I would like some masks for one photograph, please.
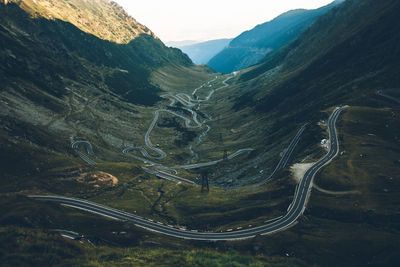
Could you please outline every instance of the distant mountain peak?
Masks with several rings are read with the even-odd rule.
[[[132,17],[116,2],[109,0],[71,0],[67,1],[59,0],[0,0],[0,3],[8,4],[14,2],[27,12],[33,17],[43,17],[49,19],[59,19],[74,25],[83,31],[96,36],[102,39],[118,43],[128,43],[141,34],[146,34],[157,38],[153,32],[145,26],[138,22]]]

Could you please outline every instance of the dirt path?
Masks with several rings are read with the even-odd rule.
[[[313,188],[314,188],[319,191],[323,193],[329,194],[332,195],[339,195],[356,194],[361,194],[361,192],[356,190],[346,191],[333,191],[324,189],[320,187],[314,183],[313,184]]]
[[[304,176],[305,172],[315,163],[296,163],[290,167],[292,173],[292,177],[298,184]],[[337,195],[356,194],[361,194],[361,192],[356,190],[346,191],[333,191],[324,189],[320,187],[314,182],[312,186],[312,187],[321,192],[324,193],[332,195]]]

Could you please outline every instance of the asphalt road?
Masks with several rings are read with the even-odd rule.
[[[138,226],[152,231],[179,238],[199,240],[215,241],[220,240],[231,240],[246,239],[254,237],[258,235],[266,235],[287,229],[296,223],[298,218],[302,215],[306,207],[307,202],[311,192],[312,183],[315,175],[320,169],[331,161],[339,153],[339,147],[336,126],[336,120],[340,114],[347,106],[336,108],[329,118],[328,123],[328,129],[330,140],[329,152],[317,162],[308,169],[296,189],[293,201],[289,207],[287,212],[284,216],[268,222],[261,226],[223,232],[201,232],[197,230],[187,230],[181,227],[165,225],[158,222],[154,222],[136,215],[84,200],[59,196],[41,196],[33,195],[29,197],[39,200],[53,201],[67,206],[83,210],[111,218],[131,222]]]
[[[156,175],[158,177],[164,179],[180,182],[196,185],[196,183],[192,181],[175,175],[167,172],[163,170],[156,170],[158,169],[153,170],[148,168],[142,167],[143,170],[150,174]]]
[[[186,128],[198,128],[204,125],[208,128],[200,135],[199,140],[196,144],[197,145],[201,142],[201,138],[205,136],[211,128],[210,126],[198,120],[197,112],[192,109],[198,104],[197,111],[199,108],[201,103],[209,100],[215,92],[228,86],[227,81],[235,77],[236,73],[223,80],[223,86],[212,90],[205,99],[194,99],[186,93],[180,93],[175,95],[167,94],[160,96],[162,97],[171,99],[169,106],[174,105],[176,101],[180,102],[191,115],[191,119],[172,111],[164,109],[155,110],[155,115],[145,135],[145,142],[147,149],[159,155],[155,156],[151,155],[145,148],[137,147],[130,147],[123,150],[123,153],[128,156],[136,159],[156,167],[152,170],[148,169],[148,173],[154,174],[160,178],[179,181],[180,182],[188,182],[193,183],[192,181],[173,175],[178,173],[173,168],[188,169],[192,169],[214,165],[223,160],[221,159],[203,163],[182,165],[171,167],[166,167],[150,160],[161,160],[167,157],[165,152],[158,148],[154,147],[150,139],[150,136],[159,119],[160,113],[165,112],[180,118],[184,120]],[[228,156],[228,160],[245,153],[254,150],[250,148],[244,148],[246,149],[241,149]],[[219,76],[215,76],[212,80],[195,89],[192,93],[193,97],[198,90],[216,80]],[[132,151],[139,151],[143,157],[129,153]],[[189,149],[194,155],[193,146],[189,146]],[[174,174],[165,173],[162,169],[166,170]]]
[[[288,161],[296,146],[299,141],[302,134],[307,126],[308,122],[301,127],[292,140],[289,145],[285,150],[280,160],[272,173],[265,179],[261,182],[255,185],[259,185],[268,182],[274,175],[278,171],[286,167]],[[187,182],[194,183],[187,179],[180,177],[176,176],[177,172],[173,173],[176,175],[171,175],[168,173],[148,169],[147,173],[153,174],[160,178],[181,182]],[[215,165],[224,160],[222,159],[217,160],[203,163],[201,163],[175,166],[170,168],[165,168],[170,170],[179,169],[192,169],[210,166]],[[253,151],[250,147],[246,149],[241,149],[232,154],[227,157],[229,160],[234,158],[239,155]]]
[[[172,168],[179,169],[194,169],[204,167],[211,166],[223,161],[223,159],[218,159],[220,160],[216,160],[208,162],[192,164],[184,165],[180,165],[172,167]],[[230,155],[228,155],[227,159],[230,160],[242,154],[247,153],[248,153],[254,150],[255,149],[247,148],[245,149],[241,149],[235,152]]]
[[[197,105],[198,105],[197,110],[199,109],[201,103],[209,100],[215,92],[228,86],[227,81],[236,76],[236,72],[233,75],[228,77],[222,82],[223,86],[212,90],[205,99],[192,99],[192,97],[186,94],[182,93],[175,95],[167,94],[160,97],[167,97],[171,98],[170,107],[177,101],[188,108],[184,108],[192,115],[191,119],[172,111],[164,109],[156,110],[155,115],[145,135],[145,142],[147,149],[159,155],[155,156],[151,155],[145,148],[139,147],[133,147],[125,148],[122,152],[128,156],[154,166],[158,166],[158,169],[162,169],[174,172],[176,175],[176,171],[171,168],[163,166],[151,160],[161,160],[167,157],[166,153],[157,147],[154,147],[150,139],[150,135],[158,121],[160,113],[165,112],[183,119],[187,128],[198,128],[204,125],[208,128],[200,136],[196,146],[201,142],[201,138],[205,136],[211,128],[210,126],[203,123],[198,120],[198,116],[196,111],[191,109]],[[90,165],[98,164],[87,155],[90,155],[94,155],[92,145],[87,141],[82,140],[73,143],[72,147],[79,156]],[[205,163],[182,165],[176,168],[191,169],[214,165],[222,160],[217,160]],[[231,159],[241,154],[253,150],[249,148],[245,148],[237,151],[227,158]],[[219,77],[215,75],[215,78],[195,89],[192,94],[194,96],[197,91],[207,85],[215,81]],[[78,148],[79,145],[85,145],[88,154],[82,153]],[[143,157],[132,154],[131,151],[139,151]],[[163,173],[160,173],[159,178],[165,178]],[[189,150],[196,154],[193,150],[193,146],[190,146]],[[183,178],[177,177],[182,180],[189,181]],[[159,171],[156,168],[155,171]]]
[[[79,140],[81,141],[77,141],[72,144],[72,147],[75,151],[82,159],[88,163],[88,164],[93,165],[97,164],[94,160],[90,159],[89,156],[79,151],[78,146],[80,145],[84,145],[86,149],[88,154],[94,156],[94,154],[92,146],[89,141]]]
[[[274,170],[265,180],[260,183],[263,183],[268,182],[275,174],[278,171],[284,168],[285,168],[286,165],[290,157],[299,141],[302,134],[306,128],[308,124],[309,123],[305,123],[300,129],[292,140],[291,142],[284,152],[280,160]]]
[[[167,156],[165,152],[158,148],[154,147],[150,139],[150,135],[158,121],[160,113],[164,112],[178,117],[184,120],[186,128],[198,128],[203,126],[203,123],[199,122],[197,116],[197,112],[191,109],[203,101],[208,101],[209,99],[215,91],[224,88],[229,85],[225,82],[235,76],[231,76],[223,81],[223,86],[217,89],[212,90],[208,97],[204,100],[196,100],[192,99],[189,95],[182,93],[175,95],[167,94],[160,96],[166,98],[171,98],[171,103],[168,105],[170,106],[174,105],[176,101],[180,102],[181,104],[185,106],[187,111],[191,113],[192,117],[191,119],[172,111],[164,109],[160,109],[155,111],[155,115],[145,135],[145,143],[147,148],[152,151],[159,155],[158,156],[154,156],[148,153],[146,149],[138,147],[134,147],[130,148],[124,150],[123,153],[129,156],[128,153],[135,150],[140,151],[145,158],[159,160],[163,159]],[[198,88],[196,88],[194,92],[201,88],[206,84],[208,84],[216,80],[218,76],[215,77],[215,78],[208,82]],[[134,156],[134,158],[145,161],[143,157]]]
[[[208,85],[213,82],[219,77],[217,76],[215,76],[215,78],[207,83],[202,85],[194,90],[192,93],[192,96],[195,96],[198,90],[202,88],[206,85]]]
[[[387,94],[381,90],[380,90],[376,93],[379,95],[386,98],[391,100],[397,103],[398,104],[400,104],[400,100],[394,97]]]

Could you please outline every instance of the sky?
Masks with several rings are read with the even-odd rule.
[[[268,21],[289,10],[300,8],[313,9],[328,4],[334,0],[113,0],[118,3],[133,17],[140,23],[145,25],[149,28],[164,42],[189,40],[202,41],[224,38],[231,38],[235,37],[244,31],[249,30],[257,25]]]

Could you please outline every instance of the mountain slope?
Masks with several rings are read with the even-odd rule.
[[[225,144],[244,143],[258,148],[252,159],[255,163],[248,162],[247,176],[243,175],[235,177],[231,174],[215,178],[213,182],[223,184],[231,182],[240,183],[247,178],[256,180],[257,173],[252,171],[258,167],[265,173],[271,173],[274,163],[289,140],[304,123],[309,123],[291,161],[298,163],[274,179],[282,178],[285,183],[291,183],[297,171],[326,153],[320,141],[329,137],[325,134],[327,116],[336,106],[351,105],[336,123],[339,134],[340,154],[316,175],[311,197],[304,216],[296,227],[277,235],[246,244],[250,246],[257,246],[303,259],[310,258],[308,265],[335,266],[396,266],[399,261],[399,242],[399,224],[400,152],[399,100],[400,90],[400,48],[400,24],[397,18],[400,11],[400,1],[349,0],[321,16],[312,26],[286,46],[268,55],[262,63],[240,72],[240,77],[226,90],[216,94],[217,101],[210,103],[208,112],[218,119],[209,126],[223,134]],[[233,164],[226,168],[238,171]],[[211,149],[221,149],[217,143]]]
[[[150,265],[208,266],[228,264],[242,266],[397,266],[399,261],[400,146],[399,69],[399,1],[349,0],[344,5],[330,11],[290,44],[269,54],[263,63],[242,71],[237,75],[217,76],[205,67],[192,65],[190,60],[177,49],[169,49],[151,35],[144,33],[125,44],[118,44],[87,33],[68,22],[31,16],[14,4],[0,5],[0,205],[1,256],[3,264],[12,266],[41,265]],[[288,166],[296,161],[301,167],[317,160],[327,153],[321,142],[327,135],[325,121],[336,105],[351,104],[340,116],[336,124],[340,151],[336,158],[316,174],[310,199],[297,224],[278,233],[230,242],[192,242],[141,229],[127,222],[113,220],[53,203],[35,201],[25,196],[31,194],[53,194],[82,198],[142,216],[155,222],[202,231],[232,231],[260,226],[286,213],[297,184]],[[141,146],[157,110],[167,109],[191,116],[174,101],[158,101],[161,89],[171,94],[195,92],[190,96],[202,99],[213,93],[209,101],[202,101],[197,112],[199,121],[206,121],[208,126],[196,132],[188,131],[183,122],[164,113],[155,127],[152,141],[168,152],[167,164],[182,162],[192,157],[188,148],[174,144],[187,134],[201,138],[190,143],[190,149],[196,153],[200,162],[232,155],[236,150],[251,147],[253,151],[198,171],[209,178],[210,192],[202,192],[200,187],[158,179],[142,170],[142,164],[120,152],[128,147]],[[302,126],[308,123],[285,168],[277,172],[268,183],[262,183],[272,172],[285,149]],[[70,145],[79,140],[87,140],[92,144],[96,165],[90,165],[77,156],[77,152],[87,153],[87,147],[80,145],[74,149]],[[195,178],[199,173],[179,169],[179,176]],[[105,172],[117,180],[111,184],[101,181]],[[74,232],[78,240],[61,237]]]
[[[71,145],[78,140],[89,140],[93,146],[96,154],[96,161],[128,162],[134,176],[143,172],[121,152],[126,146],[141,143],[149,123],[153,118],[162,90],[166,93],[180,89],[192,90],[211,78],[209,68],[195,66],[188,57],[178,49],[166,47],[161,41],[150,34],[140,34],[126,44],[115,43],[84,32],[71,23],[56,19],[48,19],[39,15],[33,16],[22,9],[18,4],[1,1],[0,7],[0,151],[1,193],[14,192],[39,188],[63,194],[62,190],[79,193],[79,185],[75,179],[52,179],[54,173],[64,173],[76,168],[80,173],[92,169],[80,161]]]
[[[140,133],[145,126],[146,117],[140,113],[160,101],[159,93],[163,90],[159,85],[152,81],[153,73],[167,66],[182,75],[191,76],[192,61],[178,49],[167,48],[161,41],[148,34],[140,34],[127,44],[119,44],[102,39],[82,31],[70,23],[59,20],[50,20],[38,15],[33,17],[14,3],[0,4],[0,118],[2,126],[0,133],[3,178],[2,183],[10,185],[12,189],[3,189],[15,191],[32,172],[31,166],[43,170],[53,168],[64,160],[66,164],[73,162],[73,151],[69,149],[71,141],[75,138],[89,138],[94,142],[102,143],[102,148],[116,151],[127,140],[141,138]],[[34,157],[27,156],[23,151],[27,149],[38,154]],[[105,156],[118,157],[120,153],[104,152]],[[20,170],[14,164],[23,161],[24,169]],[[208,73],[198,79],[208,79]],[[54,166],[50,159],[58,159]],[[47,161],[47,167],[40,166]],[[166,81],[173,75],[167,75]],[[146,113],[151,117],[152,111]],[[12,186],[10,180],[16,181]],[[197,82],[192,87],[199,86]]]
[[[116,2],[108,0],[90,0],[86,1],[78,0],[61,1],[41,0],[10,0],[9,3],[16,3],[24,10],[32,16],[36,18],[41,17],[52,20],[57,19],[73,24],[82,31],[92,34],[102,39],[118,43],[122,43],[126,44],[142,34],[150,35],[156,37],[147,27],[138,22],[124,11]]]
[[[326,14],[321,16],[313,25],[290,44],[268,55],[263,63],[242,71],[229,89],[216,94],[217,101],[205,106],[207,113],[219,119],[209,125],[216,131],[220,131],[226,142],[259,148],[257,158],[260,162],[252,167],[257,168],[263,166],[262,172],[272,172],[277,155],[285,148],[285,144],[305,122],[315,122],[324,119],[324,112],[336,106],[347,104],[353,106],[364,106],[378,108],[385,104],[377,92],[391,88],[400,88],[400,70],[397,63],[400,59],[398,46],[400,27],[396,17],[400,5],[395,1],[387,1],[381,4],[375,1],[348,0],[340,6],[332,9]],[[259,179],[263,176],[250,169],[244,175],[238,167],[234,176],[226,175],[214,180],[217,184],[240,184]],[[310,145],[321,142],[319,126],[312,129],[316,133],[306,138]],[[224,143],[208,144],[209,149],[224,150]]]
[[[223,73],[228,73],[248,67],[259,62],[269,53],[277,49],[286,44],[295,38],[311,25],[319,16],[327,12],[327,11],[338,4],[335,2],[330,5],[314,10],[307,10],[301,9],[289,11],[268,22],[259,25],[248,31],[244,32],[230,42],[229,46],[212,58],[207,64],[211,68]]]
[[[195,64],[205,64],[213,57],[225,48],[229,43],[232,39],[219,39],[217,40],[212,40],[204,42],[188,45],[182,46],[178,46],[176,47],[180,49],[190,57]]]
[[[248,98],[252,93],[257,100],[257,110],[267,112],[273,110],[286,110],[295,109],[308,102],[318,105],[319,109],[343,102],[359,104],[371,101],[366,99],[380,88],[398,87],[400,82],[398,74],[400,69],[396,63],[400,57],[398,47],[400,26],[395,17],[395,12],[399,10],[399,5],[394,1],[387,1],[383,3],[378,3],[371,1],[348,1],[339,9],[335,9],[319,19],[315,24],[290,45],[267,57],[264,63],[242,75],[241,80],[250,81],[253,77],[255,84],[267,83],[271,86],[268,90],[248,92]],[[271,80],[277,77],[283,77],[278,82]],[[270,77],[266,78],[266,73],[270,73]],[[248,103],[254,105],[253,100]]]
[[[100,76],[105,90],[110,90],[124,99],[133,103],[152,105],[158,98],[156,94],[160,90],[149,83],[150,70],[168,63],[175,63],[189,66],[192,62],[178,50],[165,47],[161,41],[148,34],[139,34],[127,44],[116,44],[82,32],[70,24],[59,20],[49,20],[41,17],[33,19],[13,4],[0,5],[2,14],[1,20],[2,48],[3,63],[1,69],[3,82],[2,87],[6,87],[17,79],[30,83],[34,82],[38,89],[47,91],[58,90],[54,95],[58,97],[66,93],[65,86],[62,80],[71,79],[79,80],[94,84],[98,83]],[[51,85],[57,83],[56,87]]]

